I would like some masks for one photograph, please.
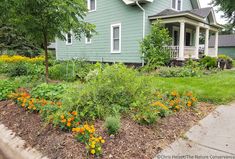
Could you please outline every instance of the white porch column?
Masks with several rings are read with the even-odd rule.
[[[199,46],[200,32],[200,26],[196,26],[196,30],[195,43],[195,49],[196,47],[195,54],[195,58],[198,59],[199,59]]]
[[[220,32],[216,31],[215,36],[215,57],[218,57],[218,41],[219,33]]]
[[[186,22],[182,21],[180,23],[180,32],[179,47],[179,56],[178,60],[184,60],[184,43],[185,39],[184,41],[185,37],[185,23]]]
[[[208,50],[209,44],[209,30],[207,27],[205,34],[205,55],[208,56],[209,54]]]

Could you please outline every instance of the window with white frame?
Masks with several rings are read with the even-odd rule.
[[[96,11],[96,0],[87,0],[87,4],[89,12],[94,11]]]
[[[115,24],[111,25],[111,53],[120,53],[121,51],[121,24],[119,23],[120,24]]]
[[[85,43],[87,44],[91,44],[91,35],[87,36],[85,38]]]
[[[70,32],[66,34],[66,45],[72,45],[72,33]]]
[[[172,0],[172,8],[179,11],[182,11],[182,1],[184,0]]]

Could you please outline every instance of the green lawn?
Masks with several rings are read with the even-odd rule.
[[[207,76],[200,77],[182,78],[168,78],[154,77],[153,87],[160,88],[167,91],[178,90],[176,91],[182,92],[190,90],[196,94],[199,100],[199,101],[212,102],[210,103],[220,104],[224,104],[232,101],[235,100],[235,70],[231,71],[227,71],[219,72],[219,73]]]

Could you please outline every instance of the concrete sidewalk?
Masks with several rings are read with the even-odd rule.
[[[184,139],[179,139],[172,144],[156,156],[156,159],[169,159],[173,158],[188,159],[195,159],[193,158],[202,159],[210,159],[217,158],[215,159],[221,158],[225,159],[227,156],[227,159],[235,159],[235,103],[227,106],[222,106],[218,107],[215,111],[199,122],[199,124],[191,128],[185,135]]]

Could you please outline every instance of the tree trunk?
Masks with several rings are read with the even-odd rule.
[[[48,83],[49,78],[48,63],[48,44],[47,33],[44,33],[44,44],[45,58],[45,74],[46,82]]]

